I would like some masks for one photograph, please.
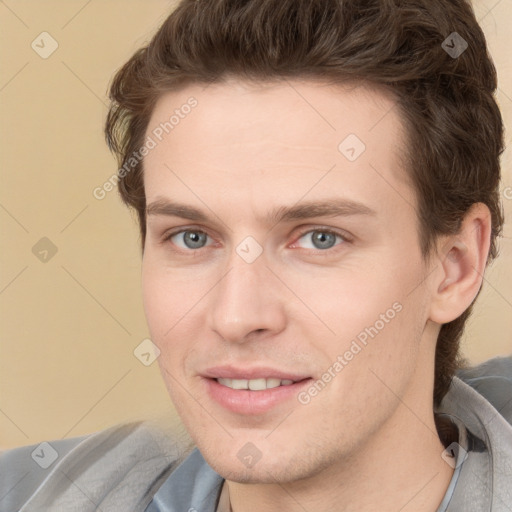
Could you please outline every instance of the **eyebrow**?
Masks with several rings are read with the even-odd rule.
[[[354,201],[337,198],[324,200],[303,202],[292,206],[280,206],[273,209],[266,215],[264,220],[268,225],[272,225],[282,222],[288,222],[307,219],[317,217],[331,217],[361,215],[375,216],[376,212],[364,204]],[[193,221],[206,222],[210,219],[204,212],[194,207],[160,198],[146,206],[146,214],[149,216],[153,215],[174,216]]]

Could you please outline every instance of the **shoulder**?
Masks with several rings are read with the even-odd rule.
[[[508,422],[512,424],[512,356],[507,357],[496,357],[475,366],[461,369],[457,371],[457,377],[463,381],[485,398]]]
[[[185,450],[183,440],[178,442],[160,428],[148,422],[136,422],[118,425],[89,435],[68,439],[50,441],[5,451],[0,454],[0,512],[14,512],[20,510],[65,510],[65,504],[88,500],[88,507],[92,504],[116,499],[117,493],[122,493],[127,507],[140,502],[151,489],[157,488],[179,461]],[[88,489],[87,497],[79,489]],[[24,508],[29,503],[29,508]]]
[[[447,393],[443,399],[437,412],[448,414],[459,429],[458,447],[462,452],[460,465],[456,466],[455,481],[447,510],[492,510],[497,512],[507,510],[505,504],[512,503],[512,489],[510,485],[510,475],[512,475],[512,359],[508,357],[498,357],[475,366],[458,370]]]
[[[58,459],[63,457],[87,437],[83,436],[70,439],[66,439],[20,447],[0,452],[0,512],[17,510],[21,505],[37,488],[47,475],[49,469]]]

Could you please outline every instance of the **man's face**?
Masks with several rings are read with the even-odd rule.
[[[431,330],[425,331],[429,313],[428,269],[421,256],[415,208],[417,201],[398,156],[404,137],[400,117],[390,97],[362,86],[327,87],[311,82],[252,85],[231,81],[206,87],[195,85],[163,96],[156,106],[146,134],[159,143],[146,155],[144,183],[149,211],[143,265],[144,304],[151,335],[161,354],[158,360],[168,391],[184,423],[206,460],[220,473],[231,480],[260,482],[291,481],[313,475],[367,447],[392,427],[407,430],[409,421],[419,422],[401,404],[415,404],[417,411],[431,407],[434,345]],[[182,108],[179,121],[163,138],[161,125],[192,96],[198,101],[194,108]],[[201,213],[196,216],[174,209],[168,203],[178,203]],[[338,210],[329,214],[311,205],[337,206]]]

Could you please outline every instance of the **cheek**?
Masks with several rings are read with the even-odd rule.
[[[144,254],[142,265],[142,294],[144,307],[150,326],[165,323],[167,330],[183,315],[193,296],[199,287],[197,279],[194,285],[183,280],[182,271],[171,267],[149,247]]]
[[[174,279],[167,273],[162,271],[160,266],[153,263],[149,257],[145,254],[142,267],[142,293],[143,305],[148,326],[153,342],[158,346],[162,353],[166,350],[167,340],[171,338],[180,325],[180,318],[185,314],[184,307],[186,305],[183,297],[187,297],[180,285],[178,280]]]
[[[322,341],[327,363],[332,364],[341,356],[343,360],[343,374],[355,372],[352,377],[358,378],[372,369],[384,368],[386,373],[392,374],[415,358],[424,323],[424,312],[419,287],[413,294],[409,294],[415,287],[419,272],[418,268],[404,266],[392,273],[388,270],[394,266],[389,262],[381,261],[378,266],[341,272],[338,276],[323,280],[321,288],[311,288],[311,281],[303,282],[301,293],[305,294],[311,307],[329,329]],[[315,332],[305,323],[309,338],[315,339]]]
[[[204,295],[205,291],[196,279],[193,283],[180,279],[172,269],[165,269],[151,262],[151,258],[145,258],[142,269],[142,288],[143,304],[147,323],[152,340],[162,352],[158,359],[163,377],[169,387],[173,385],[173,380],[171,376],[178,377],[186,371],[185,362],[195,348],[195,341],[202,339],[199,329],[204,324],[195,317],[200,308],[194,308]],[[172,375],[167,374],[165,370]]]
[[[295,276],[297,294],[299,298],[303,297],[306,304],[330,330],[332,335],[341,341],[349,339],[355,336],[361,331],[377,322],[382,314],[386,313],[400,297],[397,284],[391,279],[382,276],[382,272],[372,272],[366,268],[360,269],[354,269],[333,270],[329,275],[311,277]],[[389,314],[394,316],[392,310]]]
[[[424,327],[422,312],[421,301],[401,298],[401,300],[394,300],[400,295],[391,287],[389,293],[383,294],[374,301],[369,300],[364,311],[357,312],[357,307],[347,318],[346,333],[335,348],[331,344],[330,359],[331,363],[338,362],[336,377],[333,381],[333,396],[347,396],[345,406],[335,406],[360,408],[361,413],[368,409],[384,409],[395,401],[396,395],[401,396],[413,375],[420,352],[422,331]],[[344,328],[340,322],[339,329]]]
[[[162,281],[158,278],[158,274],[146,259],[143,264],[142,279],[142,291],[143,305],[148,325],[155,342],[161,337],[163,328],[163,322],[166,317],[165,312],[172,311],[172,295],[165,293],[164,287]]]

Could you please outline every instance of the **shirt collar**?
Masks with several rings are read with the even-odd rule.
[[[221,489],[224,479],[209,466],[196,447],[187,458],[176,468],[162,485],[154,496],[152,501],[145,512],[215,512]]]

